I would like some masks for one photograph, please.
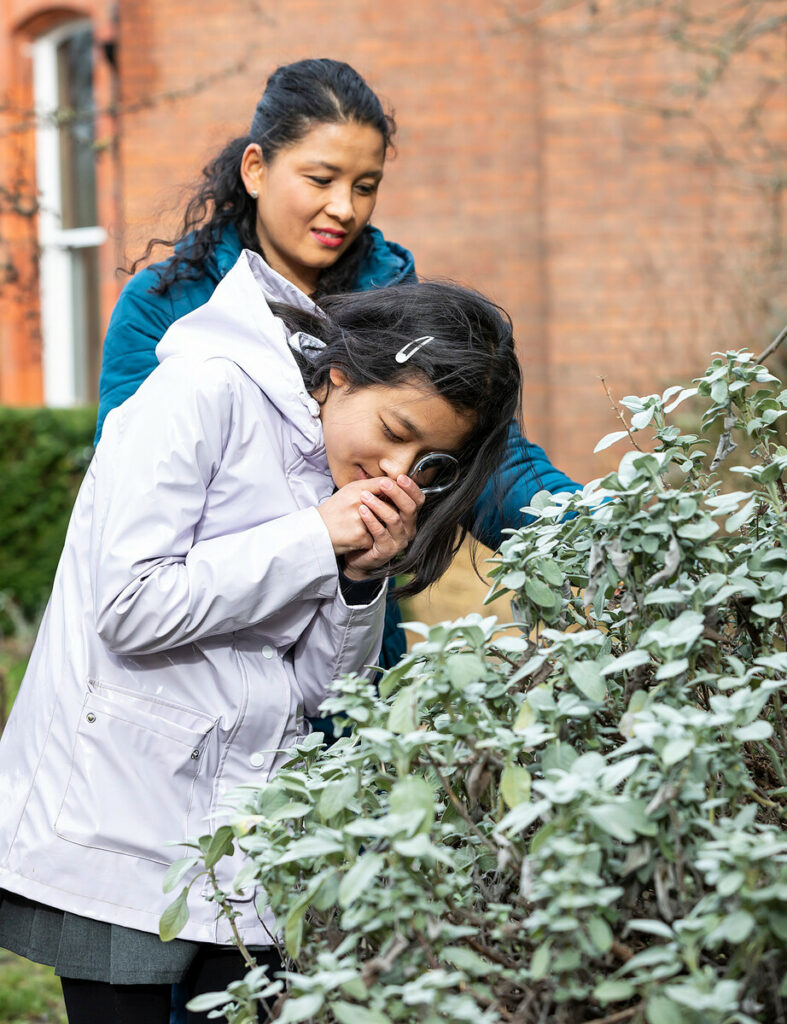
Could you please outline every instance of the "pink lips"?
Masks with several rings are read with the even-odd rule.
[[[330,229],[311,229],[311,233],[319,243],[330,248],[336,248],[340,246],[346,237],[347,232],[328,230]]]

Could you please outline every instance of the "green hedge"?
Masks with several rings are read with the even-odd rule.
[[[96,419],[96,408],[58,409],[25,409],[0,407],[0,592],[6,592],[19,606],[25,616],[34,616],[41,611],[48,598],[74,500],[93,451],[92,442]]]

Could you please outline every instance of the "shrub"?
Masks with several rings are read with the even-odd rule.
[[[30,618],[39,613],[48,599],[74,500],[92,452],[92,438],[95,427],[95,409],[24,409],[0,407],[0,478],[4,482],[0,492],[0,590],[13,600],[25,617]],[[5,617],[0,623],[0,632],[10,625]]]
[[[571,1024],[592,1020],[657,1024],[744,1024],[785,1021],[787,920],[787,839],[783,831],[787,734],[781,699],[787,677],[787,494],[781,479],[787,460],[776,429],[787,408],[787,392],[748,352],[721,355],[694,387],[622,401],[632,414],[631,433],[653,429],[653,451],[631,450],[601,483],[565,500],[541,494],[530,510],[536,522],[508,536],[494,560],[492,595],[510,591],[519,630],[513,634],[479,615],[419,630],[423,639],[376,686],[359,677],[343,678],[325,708],[355,730],[326,751],[313,736],[268,784],[236,792],[233,823],[191,844],[211,866],[237,844],[246,855],[235,889],[259,885],[258,905],[274,911],[289,964],[278,1020],[369,1024],[460,1021]],[[259,968],[225,994],[206,1000],[233,1021],[252,1020],[251,997],[269,984]],[[669,417],[685,399],[695,396],[707,408],[695,432],[680,430]],[[723,490],[718,470],[737,442],[748,464],[735,467],[741,490]],[[165,916],[175,932],[186,916],[187,885]],[[172,867],[167,885],[174,889],[196,864],[185,859]],[[718,422],[722,434],[711,460],[706,435]],[[623,430],[601,441],[600,448],[628,436]],[[217,881],[215,898],[232,913]]]

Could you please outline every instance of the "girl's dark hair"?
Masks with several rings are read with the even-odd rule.
[[[392,143],[396,128],[393,116],[385,113],[379,99],[359,74],[346,63],[324,58],[302,60],[278,68],[269,78],[258,104],[247,135],[233,140],[203,169],[201,181],[188,202],[178,236],[173,239],[151,238],[144,253],[132,266],[132,274],[158,244],[176,248],[173,256],[164,266],[156,268],[159,278],[154,291],[163,295],[177,279],[201,277],[205,263],[225,227],[235,226],[242,247],[258,253],[265,258],[256,233],[256,208],[254,200],[248,195],[241,179],[241,159],[248,144],[259,144],[267,164],[283,149],[297,143],[311,130],[319,125],[351,122],[376,128],[381,136],[385,153]],[[352,289],[368,243],[368,235],[364,230],[334,265],[321,272],[316,295]]]
[[[416,536],[404,555],[386,570],[412,577],[398,592],[403,596],[417,593],[435,582],[446,570],[473,523],[473,509],[484,488],[501,464],[512,420],[520,418],[521,379],[510,318],[502,309],[476,292],[451,283],[422,282],[357,293],[327,296],[319,303],[327,319],[279,303],[270,306],[291,332],[306,332],[326,342],[323,350],[308,349],[308,357],[296,355],[308,390],[317,393],[331,387],[330,368],[338,367],[356,388],[380,385],[394,386],[420,382],[430,385],[459,412],[475,414],[475,425],[460,454],[461,477],[454,488],[428,499],[419,514]],[[408,342],[432,335],[432,340],[418,348],[403,364],[394,357]]]

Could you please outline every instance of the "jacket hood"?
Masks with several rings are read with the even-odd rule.
[[[301,373],[291,350],[289,333],[281,320],[272,313],[268,302],[282,302],[310,312],[320,312],[306,295],[275,271],[258,254],[244,249],[232,268],[228,271],[206,303],[182,317],[170,326],[155,349],[160,363],[169,358],[182,357],[201,360],[220,358],[232,360],[251,378],[287,420],[314,446],[321,441],[319,406],[306,390]]]
[[[409,250],[399,244],[386,240],[380,230],[368,224],[365,230],[368,239],[367,252],[358,272],[353,290],[362,291],[402,283],[415,276],[414,258]]]
[[[415,277],[415,265],[412,253],[405,247],[386,239],[381,230],[368,224],[363,230],[367,240],[366,252],[352,287],[353,291],[363,291],[373,288],[386,287],[404,282]],[[211,265],[206,270],[216,281],[220,280],[234,265],[242,248],[235,225],[229,224],[223,228],[209,257]]]

